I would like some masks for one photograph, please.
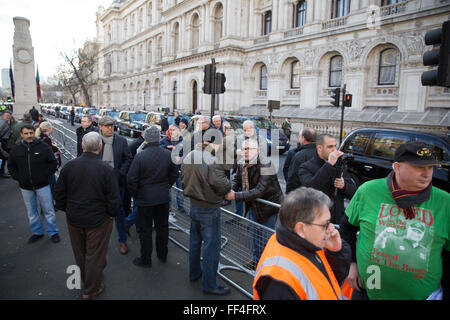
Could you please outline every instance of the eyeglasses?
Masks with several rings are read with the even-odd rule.
[[[245,150],[243,151],[256,150],[259,148],[247,148],[249,147],[243,149]]]
[[[303,222],[306,224],[310,225],[319,226],[323,228],[325,232],[328,229],[331,223],[329,220],[326,224],[318,224]]]

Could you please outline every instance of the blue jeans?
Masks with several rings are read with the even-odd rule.
[[[31,230],[35,235],[44,235],[44,226],[39,214],[37,200],[39,200],[40,205],[46,221],[46,226],[47,232],[50,237],[59,232],[59,231],[56,227],[56,219],[55,212],[51,190],[49,185],[44,187],[36,190],[31,190],[21,189],[24,201],[26,207]]]
[[[119,186],[120,198],[120,208],[119,215],[115,217],[116,230],[117,230],[119,237],[118,241],[121,243],[126,243],[127,239],[127,234],[125,230],[125,214],[124,201],[125,189],[123,186]]]
[[[219,208],[207,208],[201,207],[191,202],[190,209],[191,224],[190,233],[189,268],[189,275],[191,280],[198,278],[202,273],[202,284],[203,290],[211,290],[218,287],[216,276],[220,257],[221,231],[221,217]],[[203,259],[201,267],[200,263],[201,252]]]
[[[184,208],[184,200],[182,192],[178,191],[175,191],[177,202],[177,208],[179,209]],[[181,180],[181,178],[179,174],[178,177],[175,183],[177,188],[182,189]],[[173,191],[169,190],[169,204],[171,208],[172,206],[172,192]]]
[[[244,210],[243,212],[244,206],[244,202],[242,201],[235,201],[235,214],[240,215],[238,216],[243,216],[244,214]],[[237,192],[241,192],[242,190],[242,188],[239,188]]]
[[[252,226],[253,244],[252,256],[252,260],[257,264],[263,251],[270,237],[273,233],[270,232],[256,226]],[[274,214],[267,220],[263,223],[258,223],[274,230],[276,223],[278,214]],[[256,216],[250,208],[249,213],[249,220],[257,222],[256,220]]]
[[[124,222],[125,226],[129,228],[133,225],[135,224],[136,226],[136,231],[140,230],[139,229],[138,216],[138,207],[134,198],[133,202],[133,206],[131,212],[128,216],[124,218]]]

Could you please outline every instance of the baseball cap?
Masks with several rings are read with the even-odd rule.
[[[103,117],[99,119],[98,124],[104,126],[113,125],[114,123],[114,119],[112,117],[108,116],[103,116]]]
[[[394,158],[394,162],[406,162],[410,163],[414,165],[424,166],[429,165],[440,165],[439,161],[435,159],[430,148],[427,144],[417,141],[408,142],[399,146],[395,153]]]

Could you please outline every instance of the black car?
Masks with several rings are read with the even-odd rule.
[[[441,162],[441,167],[434,167],[433,180],[433,185],[450,193],[449,180],[450,156],[450,137],[444,134],[440,135],[410,130],[379,128],[366,128],[352,131],[345,139],[342,144],[340,150],[353,156],[348,157],[347,164],[348,171],[357,185],[359,185],[370,180],[386,177],[392,170],[392,165],[395,152],[400,145],[410,141],[420,141],[429,145],[435,157]]]
[[[144,129],[145,121],[146,115],[147,117],[147,112],[129,111],[125,110],[120,112],[119,116],[118,125],[118,130],[119,134],[129,134],[133,138],[139,136]]]

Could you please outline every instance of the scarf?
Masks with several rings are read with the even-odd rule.
[[[415,216],[414,205],[427,201],[430,197],[432,188],[432,183],[430,183],[425,189],[417,191],[411,191],[405,190],[400,188],[397,183],[395,177],[395,172],[393,171],[387,176],[387,184],[389,191],[390,191],[395,202],[400,208],[402,208],[406,219],[413,219]]]
[[[114,167],[114,161],[113,146],[112,146],[114,138],[114,135],[110,137],[106,137],[102,135],[102,139],[104,144],[103,156],[102,160],[109,164],[113,169]]]
[[[249,191],[250,189],[249,183],[248,168],[249,168],[256,164],[245,163],[243,166],[242,171],[242,191]]]

